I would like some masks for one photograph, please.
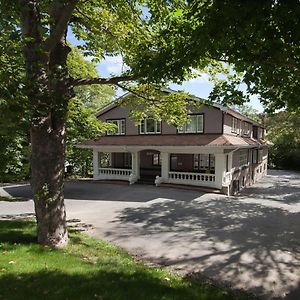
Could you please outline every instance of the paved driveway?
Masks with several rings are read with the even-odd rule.
[[[195,191],[137,185],[131,186],[115,185],[86,182],[71,182],[66,184],[66,202],[68,218],[75,222],[80,219],[84,223],[94,225],[91,234],[99,238],[114,242],[134,254],[140,255],[149,260],[180,272],[198,272],[216,279],[229,282],[234,287],[248,289],[268,298],[283,297],[287,294],[287,299],[300,299],[300,175],[292,172],[270,171],[268,176],[261,182],[246,190],[238,197],[228,197]],[[17,203],[0,202],[0,216],[32,213],[32,201]],[[29,186],[5,187],[0,193],[8,193],[17,196],[27,195],[30,199]]]

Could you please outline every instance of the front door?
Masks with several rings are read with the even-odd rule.
[[[161,176],[161,165],[160,152],[155,150],[145,150],[140,152],[140,177],[141,181],[150,182],[154,184],[154,179],[155,181],[156,176]]]

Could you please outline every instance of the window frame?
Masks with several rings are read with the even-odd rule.
[[[236,133],[237,135],[238,131],[238,118],[232,116],[231,132],[234,133]]]
[[[106,135],[111,136],[115,136],[126,135],[126,118],[118,118],[114,119],[107,119],[106,122],[109,123],[117,122],[118,123],[117,127],[118,125],[118,129],[117,131],[113,133],[108,131],[107,130]],[[124,133],[122,132],[122,128],[124,128]],[[118,131],[121,129],[121,132]],[[122,127],[122,123],[123,121],[123,125]]]
[[[204,113],[197,113],[193,114],[190,114],[188,115],[191,120],[183,125],[177,128],[177,133],[180,134],[204,134],[205,128],[205,118]],[[188,124],[191,123],[193,117],[194,118],[196,119],[196,130],[188,131],[187,132],[187,128],[186,130]],[[202,123],[202,129],[201,132],[198,128],[198,119],[201,115]]]
[[[161,166],[161,160],[160,153],[154,153],[152,156],[152,166]]]
[[[197,153],[199,154],[193,154],[193,170],[200,172],[202,170],[206,170],[204,171],[205,173],[208,169],[210,172],[210,174],[214,174],[215,170],[215,155],[213,154]],[[208,166],[205,166],[201,165],[201,160],[202,162],[201,155],[208,155]],[[212,157],[214,157],[214,162],[212,165]],[[197,166],[196,168],[195,162],[197,162]]]
[[[249,137],[250,135],[250,125],[252,124],[248,123],[250,122],[244,121],[242,123],[242,135],[245,136]],[[248,126],[245,126],[246,125]]]
[[[151,118],[146,118],[141,121],[139,127],[139,134],[142,135],[149,135],[162,134],[162,122],[161,120],[157,120],[153,118],[149,117]],[[147,121],[149,120],[153,120],[154,122],[154,132],[148,132],[147,129]],[[159,131],[157,130],[158,128],[159,126]],[[143,127],[143,132],[142,130]]]

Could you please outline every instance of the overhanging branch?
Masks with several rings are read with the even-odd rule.
[[[85,78],[75,79],[72,81],[72,85],[75,86],[85,85],[100,84],[105,85],[103,84],[112,85],[116,85],[120,82],[131,81],[135,80],[133,76],[117,76],[119,77],[103,78]]]

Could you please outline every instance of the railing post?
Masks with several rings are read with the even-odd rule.
[[[139,152],[133,152],[131,153],[132,157],[132,169],[131,171],[136,178],[139,179],[140,177],[140,159]]]
[[[161,176],[164,182],[168,182],[169,176],[169,170],[170,168],[169,163],[170,165],[169,158],[169,153],[165,152],[161,152],[160,154],[161,160]]]
[[[95,149],[93,149],[93,179],[97,179],[97,178],[99,175],[99,154],[97,150]]]
[[[225,175],[226,169],[226,165],[225,154],[223,153],[216,153],[215,156],[215,180],[217,187],[217,188],[221,189],[222,187],[223,179]]]

